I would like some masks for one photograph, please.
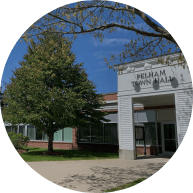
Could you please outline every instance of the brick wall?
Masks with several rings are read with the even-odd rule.
[[[77,128],[73,128],[72,133],[72,143],[70,142],[53,142],[53,148],[56,149],[78,149],[78,145],[77,141],[78,137],[78,130]],[[28,144],[28,146],[35,147],[41,147],[48,148],[48,142],[46,141],[29,141]]]
[[[72,143],[62,142],[53,142],[53,148],[56,149],[73,149],[73,147]],[[41,147],[48,148],[48,142],[46,141],[30,141],[28,144],[28,146],[35,147]]]
[[[158,147],[152,146],[146,146],[146,155],[158,155],[157,148]],[[143,155],[144,153],[144,147],[142,146],[136,146],[137,154]]]
[[[113,93],[111,94],[107,94],[103,96],[105,97],[103,97],[105,101],[113,100],[117,100],[117,93]]]

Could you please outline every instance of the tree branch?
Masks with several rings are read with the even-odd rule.
[[[80,27],[81,31],[83,31],[83,27],[80,25],[78,23],[66,20],[58,16],[51,14],[53,13],[48,13],[48,15],[50,15],[54,18],[60,19],[62,21],[68,23],[73,24],[79,27]]]

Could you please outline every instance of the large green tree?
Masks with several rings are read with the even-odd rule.
[[[49,136],[48,151],[53,152],[53,136],[55,132],[67,126],[74,127],[88,126],[90,124],[98,124],[104,121],[109,121],[104,118],[105,113],[98,110],[102,105],[103,102],[102,95],[97,94],[93,82],[88,79],[88,76],[83,68],[83,64],[75,64],[75,56],[71,51],[71,42],[69,41],[60,34],[46,32],[34,42],[33,40],[28,47],[27,52],[20,63],[20,68],[16,69],[9,83],[6,87],[3,101],[7,104],[3,109],[2,115],[5,122],[13,123],[13,125],[21,123],[34,125],[38,129],[43,131]]]
[[[129,61],[158,56],[181,51],[177,43],[170,33],[162,26],[145,13],[131,6],[110,1],[98,0],[92,0],[90,1],[85,1],[63,6],[52,11],[35,22],[22,36],[24,40],[28,40],[45,32],[51,25],[53,28],[53,33],[55,32],[65,34],[72,34],[76,38],[77,34],[91,33],[102,41],[106,31],[107,32],[112,33],[119,28],[128,32],[128,39],[130,39],[129,43],[124,45],[125,49],[118,55],[111,55],[108,59],[104,58],[110,69],[116,64],[122,64]],[[169,63],[168,59],[159,58],[159,62],[164,63]],[[180,56],[178,59],[179,63],[185,61],[184,57]],[[140,23],[144,24],[140,27],[138,24]],[[134,32],[135,36],[132,36]]]

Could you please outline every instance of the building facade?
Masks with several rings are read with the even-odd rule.
[[[106,111],[110,114],[105,117],[111,121],[100,126],[91,126],[88,128],[73,128],[67,127],[62,129],[54,134],[53,148],[88,150],[110,152],[119,152],[120,159],[136,159],[137,154],[157,155],[172,154],[176,151],[183,139],[188,127],[191,116],[192,108],[192,83],[190,73],[187,67],[185,69],[174,60],[179,54],[172,54],[169,58],[174,61],[171,66],[165,65],[157,64],[157,58],[142,60],[122,65],[115,66],[118,70],[118,92],[104,94],[105,104],[101,111]],[[15,128],[9,124],[4,124],[8,132],[13,131],[17,133],[22,133],[30,137],[29,146],[40,147],[48,147],[48,137],[31,125],[19,125]]]
[[[171,61],[174,61],[169,65],[157,64],[157,58],[153,58],[151,59],[138,61],[121,66],[117,66],[117,69],[124,68],[118,74],[118,118],[119,122],[118,126],[119,136],[119,157],[123,159],[136,159],[137,149],[136,144],[144,143],[144,137],[145,139],[145,144],[154,147],[155,154],[171,154],[175,152],[181,143],[188,128],[192,110],[192,83],[190,73],[188,67],[183,68],[183,66],[179,65],[176,60],[180,53],[169,55]]]

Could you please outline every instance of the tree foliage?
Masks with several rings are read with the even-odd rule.
[[[8,135],[13,145],[16,149],[23,149],[23,147],[27,147],[29,141],[29,137],[27,136],[22,135],[21,133],[17,134],[13,132],[9,132]]]
[[[105,32],[113,33],[115,31],[119,28],[128,32],[128,39],[131,39],[129,43],[124,45],[125,49],[118,55],[113,55],[108,59],[105,58],[105,62],[109,65],[109,68],[113,68],[113,65],[118,64],[122,64],[129,61],[133,61],[138,59],[142,59],[151,57],[160,56],[171,53],[181,51],[177,43],[169,32],[163,27],[153,19],[145,13],[131,6],[115,2],[107,1],[95,0],[90,1],[80,2],[72,4],[63,6],[57,9],[52,11],[41,18],[32,25],[22,36],[24,40],[28,40],[35,37],[35,36],[40,35],[49,29],[50,26],[54,27],[52,33],[56,33],[55,32],[67,35],[72,34],[75,39],[78,34],[83,34],[88,33],[93,34],[95,38],[99,38],[102,42],[104,37]],[[182,62],[185,62],[184,56],[177,59]],[[141,27],[138,26],[139,21],[145,24]],[[164,63],[166,59],[164,58],[160,58],[161,62]],[[135,38],[131,37],[131,32],[135,33]]]
[[[55,132],[67,126],[76,127],[86,126],[95,123],[99,123],[103,121],[109,121],[104,118],[105,112],[101,112],[97,110],[102,106],[102,95],[96,94],[95,85],[88,78],[88,76],[83,68],[83,64],[75,64],[75,55],[70,51],[71,47],[71,42],[62,36],[61,34],[45,32],[42,37],[38,37],[36,43],[32,40],[27,50],[27,54],[23,56],[23,61],[19,62],[21,67],[15,70],[14,74],[11,78],[11,82],[7,85],[4,94],[3,102],[9,105],[3,107],[3,116],[4,122],[12,123],[13,125],[21,123],[34,125],[38,129],[42,130],[49,136],[49,151],[53,151],[53,136]]]

